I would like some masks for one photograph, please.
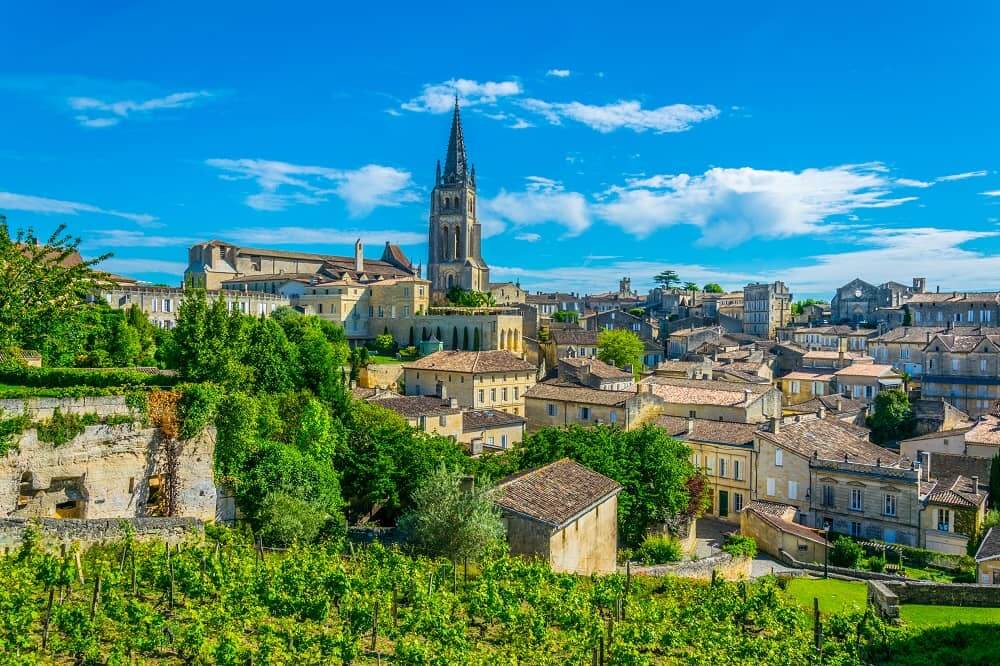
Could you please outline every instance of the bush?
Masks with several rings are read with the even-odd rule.
[[[15,437],[31,426],[31,420],[26,414],[9,418],[0,418],[0,457],[6,454]]]
[[[836,539],[829,555],[829,562],[835,566],[850,568],[856,568],[863,557],[863,550],[861,546],[850,538],[841,536]]]
[[[870,571],[878,573],[884,572],[887,563],[885,556],[880,554],[869,558],[866,563],[866,568]]]
[[[268,494],[264,499],[258,515],[258,534],[265,543],[276,546],[289,546],[296,543],[304,544],[315,541],[327,520],[326,512],[316,503],[280,491]]]
[[[919,568],[926,568],[930,563],[934,555],[933,552],[925,549],[917,548],[904,547],[902,551],[905,564]]]
[[[723,551],[728,553],[735,557],[740,557],[753,558],[757,552],[757,545],[754,539],[750,536],[738,534],[731,534],[726,537],[725,543],[722,547]]]
[[[173,386],[177,381],[175,377],[163,375],[153,375],[126,369],[43,368],[27,367],[0,367],[0,384],[45,388],[70,387],[80,387],[84,386],[100,388],[132,386]]]
[[[57,406],[52,417],[44,422],[37,425],[37,436],[40,441],[52,443],[56,447],[67,443],[82,433],[87,425],[93,425],[97,423],[96,414],[86,414],[81,416],[70,413],[64,414]]]
[[[380,354],[390,356],[395,354],[396,350],[396,344],[391,334],[383,334],[376,337],[374,343],[374,350]]]
[[[682,548],[680,542],[670,536],[648,535],[640,547],[636,550],[635,555],[638,560],[644,564],[650,565],[670,563],[680,561],[682,554]]]
[[[182,387],[182,396],[179,404],[181,421],[180,435],[182,439],[191,439],[197,436],[214,420],[217,406],[223,395],[223,391],[213,384],[205,383],[203,384],[188,384]]]

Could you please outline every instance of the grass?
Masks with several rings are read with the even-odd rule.
[[[812,611],[814,598],[819,598],[820,610],[822,614],[836,613],[848,610],[853,606],[864,608],[867,601],[867,589],[864,583],[831,579],[794,578],[789,580],[786,592],[797,604],[808,611]]]
[[[370,363],[379,365],[384,364],[402,364],[404,361],[398,359],[393,356],[382,355],[369,353],[368,359]]]
[[[1000,608],[957,607],[905,604],[900,606],[901,619],[911,626],[919,628],[949,626],[962,623],[969,624],[1000,624]]]

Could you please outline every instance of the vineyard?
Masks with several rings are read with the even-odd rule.
[[[812,618],[788,601],[775,581],[705,583],[672,578],[648,579],[618,575],[588,578],[552,573],[547,566],[498,554],[472,566],[415,558],[376,545],[360,550],[313,546],[272,553],[228,531],[202,542],[176,546],[126,541],[90,549],[85,553],[48,554],[30,543],[0,560],[0,652],[3,664],[181,664],[649,664],[848,664],[885,661],[907,634],[860,612],[829,616],[821,622],[821,652]]]

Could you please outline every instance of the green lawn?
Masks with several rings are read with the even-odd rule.
[[[901,619],[909,625],[922,628],[929,627],[949,626],[961,623],[972,624],[1000,624],[1000,608],[951,607],[905,604],[900,607]]]
[[[368,357],[369,362],[375,364],[399,364],[404,362],[392,356],[374,354],[370,353]]]
[[[820,579],[794,578],[789,581],[786,593],[800,606],[810,611],[813,607],[813,598],[819,598],[820,610],[822,614],[835,613],[848,610],[853,606],[862,609],[866,606],[867,591],[865,583],[832,579]]]

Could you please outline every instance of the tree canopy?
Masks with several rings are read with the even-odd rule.
[[[483,292],[472,290],[466,290],[461,287],[455,286],[448,290],[446,297],[450,304],[461,307],[492,307],[496,305],[493,295],[487,292]]]
[[[872,438],[876,443],[883,444],[904,439],[912,435],[915,424],[913,411],[906,393],[901,390],[882,390],[876,397],[874,403],[874,411],[867,419],[869,427],[872,431]]]
[[[575,311],[565,310],[560,310],[553,313],[552,318],[553,321],[566,323],[573,322],[577,322],[579,319],[579,313]]]
[[[641,339],[631,331],[623,329],[607,329],[598,333],[598,356],[600,360],[614,365],[621,368],[631,366],[634,373],[641,372],[642,362],[645,347]]]
[[[680,283],[679,277],[676,271],[672,270],[664,270],[652,278],[656,284],[665,289],[668,289]]]
[[[725,291],[721,285],[715,282],[711,282],[705,284],[702,289],[705,293],[713,293],[718,294],[725,293]]]

